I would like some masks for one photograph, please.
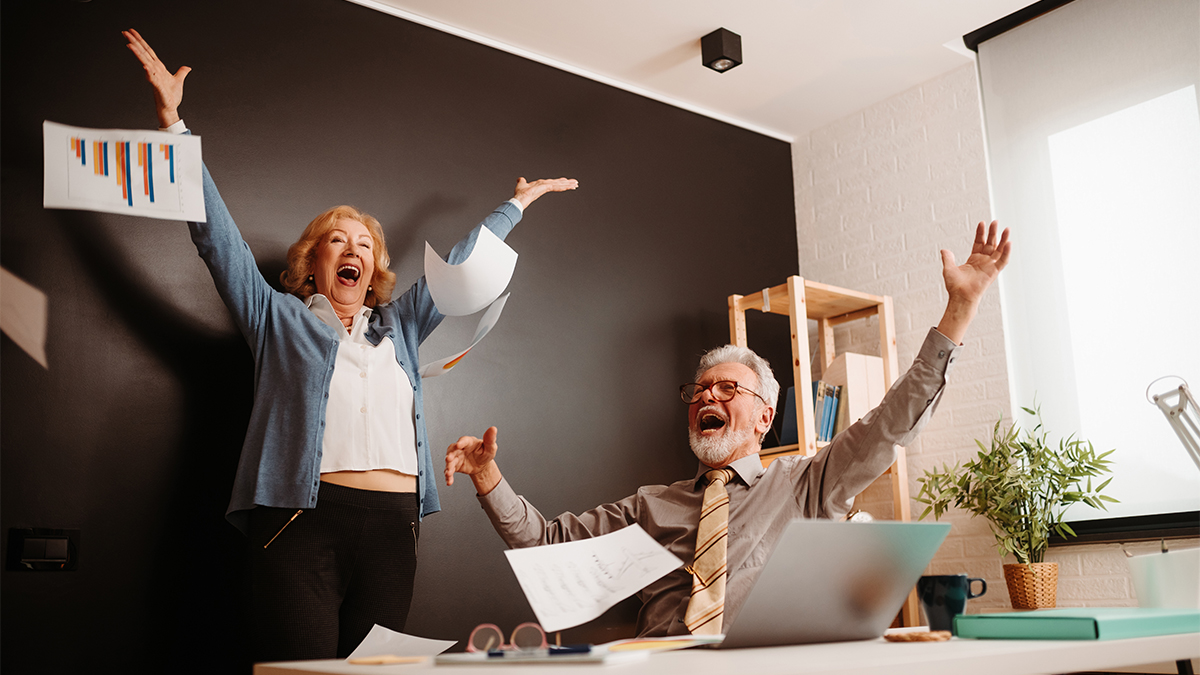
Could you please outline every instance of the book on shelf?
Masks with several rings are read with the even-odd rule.
[[[845,430],[850,425],[849,412],[849,406],[846,401],[848,397],[847,389],[849,385],[843,385],[843,389],[839,394],[839,404],[836,415],[835,424],[834,435],[838,434]]]
[[[812,382],[813,394],[813,413],[815,440],[822,442],[831,441],[837,428],[836,422],[840,407],[842,387],[821,380]],[[790,416],[785,419],[785,426]],[[793,395],[790,389],[788,395]]]
[[[785,446],[799,443],[799,436],[796,418],[796,404],[795,387],[789,387],[786,396],[784,410],[784,414],[780,436],[780,446]]]
[[[835,424],[837,415],[840,405],[840,398],[843,386],[827,384],[828,390],[827,395],[830,402],[824,425],[824,435],[826,441],[831,441],[835,434]]]
[[[1088,608],[1064,608],[1005,613],[965,615],[955,616],[955,631],[959,638],[1013,639],[1104,640],[1200,632],[1200,609],[1180,609],[1125,607],[1112,608],[1092,607]]]
[[[823,418],[824,412],[824,383],[816,380],[813,384],[814,416],[814,431],[817,435],[816,440],[820,441],[819,432]]]
[[[832,411],[834,398],[833,397],[833,386],[823,381],[821,386],[824,388],[823,405],[823,411],[821,417],[821,423],[818,429],[819,440],[826,442],[829,440],[826,432]]]

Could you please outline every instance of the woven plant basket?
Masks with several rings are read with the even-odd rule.
[[[1032,563],[1030,564],[1004,564],[1003,569],[1012,607],[1017,610],[1025,610],[1056,607],[1056,593],[1058,574],[1058,563]]]

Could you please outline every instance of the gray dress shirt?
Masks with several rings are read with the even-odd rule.
[[[728,486],[730,505],[725,626],[731,625],[787,523],[796,518],[843,518],[848,512],[855,496],[886,471],[895,460],[895,445],[907,445],[919,432],[938,404],[957,345],[932,328],[911,367],[889,390],[880,405],[836,437],[813,457],[787,456],[776,460],[764,469],[757,453],[732,463],[738,475]],[[494,527],[511,549],[557,543],[603,535],[637,523],[660,544],[686,563],[693,561],[698,517],[703,497],[702,476],[710,468],[701,464],[695,476],[666,486],[644,486],[633,495],[614,503],[605,504],[578,515],[568,512],[548,521],[503,479],[489,494],[478,497]],[[690,596],[692,576],[681,567],[644,588],[638,595],[643,604],[638,621],[638,636],[657,636],[687,634],[683,619]]]

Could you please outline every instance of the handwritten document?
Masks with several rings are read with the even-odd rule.
[[[430,378],[446,373],[461,361],[471,349],[475,347],[497,323],[509,294],[505,294],[496,300],[483,315],[478,324],[471,344],[465,349],[449,357],[426,364],[420,368],[419,373],[420,378]]]
[[[518,254],[489,229],[484,226],[477,237],[471,253],[465,261],[456,265],[447,264],[426,241],[425,274],[430,294],[439,312],[448,316],[462,316],[475,313],[490,305],[506,288],[515,269]]]
[[[201,222],[206,220],[202,189],[201,137],[143,130],[93,129],[67,126],[47,121],[43,123],[44,159],[44,207],[97,211],[174,220]]]
[[[510,550],[505,552],[521,586],[542,627],[550,633],[582,624],[599,616],[610,607],[681,566],[683,562],[652,539],[639,525],[635,524],[616,532],[598,537],[559,544]]]

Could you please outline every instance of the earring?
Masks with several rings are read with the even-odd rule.
[[[310,274],[307,278],[307,280],[306,281],[311,283],[312,282],[314,281],[314,275]]]
[[[369,285],[368,288],[368,292],[372,292],[373,290],[373,286]]]

